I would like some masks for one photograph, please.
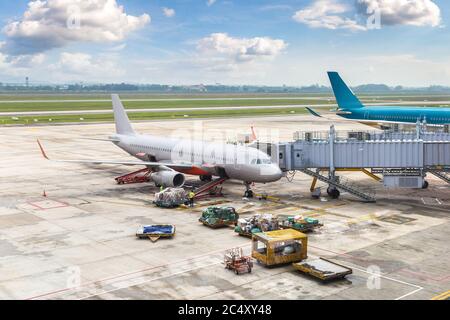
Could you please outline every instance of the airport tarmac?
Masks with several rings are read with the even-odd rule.
[[[450,282],[449,230],[450,200],[450,186],[435,178],[429,177],[429,190],[387,190],[366,176],[358,173],[347,174],[348,178],[376,188],[378,201],[369,205],[345,193],[339,200],[311,200],[309,188],[312,179],[298,172],[291,184],[285,179],[272,184],[256,185],[254,190],[279,198],[279,202],[241,199],[244,189],[241,183],[231,181],[224,185],[225,197],[199,201],[193,209],[159,209],[152,204],[153,194],[158,190],[151,184],[117,185],[113,178],[134,170],[129,167],[54,163],[42,159],[35,138],[40,138],[50,156],[60,158],[131,159],[111,143],[78,138],[105,138],[115,130],[111,123],[61,126],[0,127],[0,155],[0,299],[316,299],[430,299],[439,295],[448,297]],[[290,265],[274,268],[265,268],[257,264],[251,274],[236,275],[223,267],[223,251],[239,246],[249,253],[251,240],[239,236],[230,228],[212,230],[197,222],[202,210],[212,204],[233,205],[244,218],[255,213],[294,214],[317,217],[325,225],[320,230],[309,234],[308,258],[325,257],[352,268],[354,272],[344,280],[323,284],[296,271]],[[140,122],[135,125],[137,132],[169,136],[174,130],[188,134],[201,126],[208,131],[208,137],[217,139],[224,128],[247,134],[253,124],[263,141],[264,132],[269,132],[283,140],[291,140],[295,131],[327,130],[330,124],[326,118],[291,116],[253,118],[163,121]],[[155,243],[134,237],[137,226],[151,223],[173,223],[178,227],[175,239],[162,239]],[[373,130],[368,127],[339,119],[335,124],[338,130]]]

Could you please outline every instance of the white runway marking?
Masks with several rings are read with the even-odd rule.
[[[423,287],[410,283],[390,277],[379,274],[376,274],[368,271],[360,267],[354,267],[352,268],[359,271],[369,274],[373,276],[378,276],[381,278],[409,286],[415,288],[414,290],[408,293],[394,299],[395,300],[400,300],[424,289]],[[354,266],[356,264],[350,263]],[[348,266],[346,267],[351,268],[353,267]]]

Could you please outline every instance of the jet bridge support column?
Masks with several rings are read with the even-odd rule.
[[[334,125],[331,125],[329,133],[330,162],[329,167],[329,177],[330,181],[338,183],[338,177],[336,176],[335,161],[334,155],[335,143],[336,134]],[[334,184],[329,184],[327,191],[328,195],[329,195],[333,198],[337,198],[341,195],[339,191]]]

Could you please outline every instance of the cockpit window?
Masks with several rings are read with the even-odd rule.
[[[253,159],[251,162],[251,164],[256,164],[260,165],[265,164],[271,164],[271,160],[269,159]]]

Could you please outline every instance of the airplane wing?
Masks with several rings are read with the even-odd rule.
[[[113,142],[120,142],[120,140],[119,139],[107,138],[78,138],[76,139],[85,140],[96,141]]]
[[[135,161],[130,161],[108,160],[87,160],[83,159],[77,160],[54,160],[49,158],[46,153],[42,145],[39,140],[37,140],[40,150],[44,158],[51,161],[58,162],[70,163],[91,164],[113,164],[118,165],[133,166],[140,165],[150,167],[159,167],[163,166],[174,169],[191,169],[196,167],[191,164],[166,163],[160,162]]]

